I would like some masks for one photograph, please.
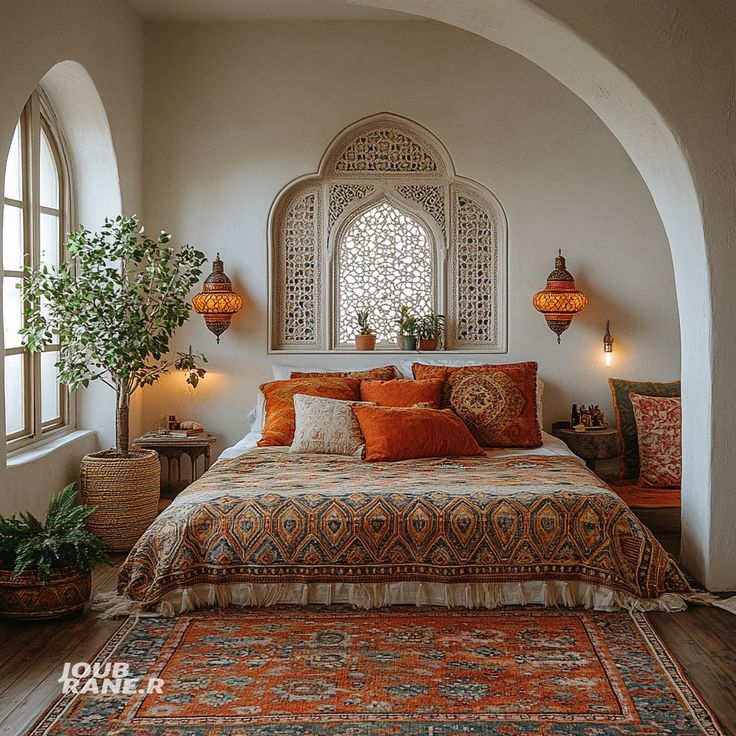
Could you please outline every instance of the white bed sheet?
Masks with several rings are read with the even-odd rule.
[[[561,440],[545,432],[542,432],[543,445],[535,449],[519,448],[498,448],[490,451],[493,457],[511,457],[525,455],[558,456],[577,457]],[[226,449],[220,454],[219,459],[233,459],[255,448],[263,435],[259,432],[251,431],[236,444]]]

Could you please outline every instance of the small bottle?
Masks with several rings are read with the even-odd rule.
[[[571,421],[571,427],[576,427],[580,422],[580,416],[578,412],[578,404],[572,404]]]

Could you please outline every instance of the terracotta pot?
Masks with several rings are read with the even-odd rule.
[[[123,458],[110,449],[84,456],[82,460],[80,478],[80,489],[83,503],[97,507],[95,513],[90,516],[87,523],[89,530],[104,540],[111,551],[129,551],[157,516],[160,490],[160,467],[157,453],[152,450],[131,451],[129,457]]]
[[[419,339],[419,351],[434,351],[438,350],[439,346],[439,338],[433,339]]]
[[[376,335],[372,334],[359,334],[355,336],[355,349],[359,351],[369,351],[375,349],[376,341]]]
[[[12,571],[0,570],[0,616],[10,618],[39,620],[56,618],[74,613],[83,609],[90,596],[91,590],[91,573],[83,574],[70,567],[64,567],[52,572],[47,584],[41,583],[35,573],[25,573],[13,580]]]

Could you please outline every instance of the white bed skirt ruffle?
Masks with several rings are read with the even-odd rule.
[[[581,582],[542,581],[492,583],[456,583],[452,584],[419,582],[362,583],[310,583],[265,584],[253,583],[227,584],[200,584],[167,593],[156,605],[148,610],[139,603],[113,593],[102,593],[97,596],[93,607],[104,617],[146,613],[170,617],[189,611],[207,607],[244,606],[255,607],[282,604],[306,605],[311,604],[345,604],[364,609],[379,608],[394,605],[436,606],[493,609],[505,606],[538,605],[557,607],[581,607],[602,611],[658,611],[675,612],[687,609],[685,597],[671,592],[654,599],[642,599],[604,587]]]

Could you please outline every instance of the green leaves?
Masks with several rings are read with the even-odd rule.
[[[72,482],[50,499],[45,525],[29,513],[21,513],[20,518],[0,516],[0,565],[4,569],[13,569],[15,577],[26,572],[35,572],[43,582],[47,581],[52,571],[64,566],[70,566],[82,573],[88,573],[97,562],[111,563],[106,554],[104,542],[85,528],[87,518],[95,511],[94,507],[78,505],[75,487]]]
[[[98,378],[128,397],[140,386],[152,384],[176,362],[166,358],[170,341],[176,330],[186,322],[190,315],[189,294],[201,277],[205,255],[189,244],[177,249],[168,246],[172,236],[162,231],[155,239],[146,237],[137,217],[118,216],[104,222],[99,232],[93,233],[83,227],[68,236],[67,245],[69,259],[56,269],[27,269],[23,279],[25,326],[21,331],[23,345],[35,352],[53,341],[60,344],[58,367],[60,380],[72,389],[87,386]]]

